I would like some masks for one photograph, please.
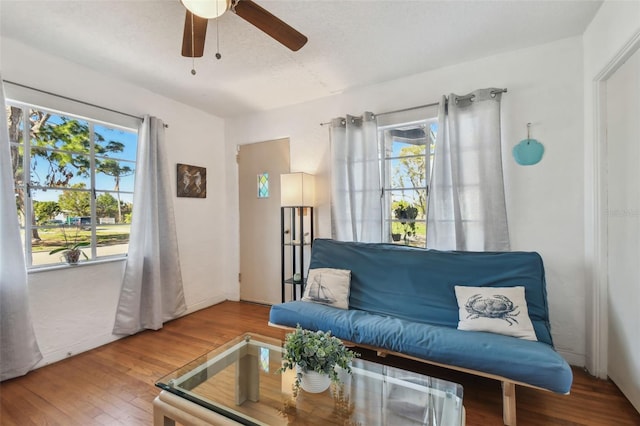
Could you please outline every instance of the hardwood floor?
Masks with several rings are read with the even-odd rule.
[[[23,377],[0,383],[0,424],[6,426],[48,425],[81,426],[104,425],[152,425],[152,401],[160,390],[154,386],[156,380],[217,346],[246,331],[282,339],[285,331],[267,326],[268,307],[247,303],[225,302],[168,323],[159,331],[146,331],[31,372]],[[595,379],[580,369],[574,369],[574,384],[570,395],[564,396],[517,386],[517,405],[518,425],[591,425],[595,426],[640,425],[640,416],[612,382]],[[498,382],[448,370],[430,367],[418,362],[391,357],[380,359],[370,352],[363,351],[363,357],[461,383],[464,388],[464,400],[468,426],[501,425],[501,390]]]

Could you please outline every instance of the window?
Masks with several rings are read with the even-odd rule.
[[[258,193],[258,198],[269,198],[269,174],[267,172],[257,175]]]
[[[89,259],[123,256],[127,254],[133,203],[134,173],[136,168],[137,131],[131,129],[25,104],[7,101],[9,135],[15,184],[16,202],[22,233],[27,266],[31,267],[61,263],[60,254],[49,255],[50,251],[64,245],[66,241],[91,243],[82,250]]]
[[[426,239],[427,227],[426,218],[429,189],[428,184],[433,163],[437,126],[437,118],[434,113],[431,118],[421,119],[415,121],[386,124],[379,122],[378,128],[382,151],[382,174],[384,198],[383,218],[384,234],[390,242],[419,247],[426,247]]]

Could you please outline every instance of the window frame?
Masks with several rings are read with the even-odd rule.
[[[12,182],[16,192],[19,187],[24,193],[24,223],[20,225],[20,229],[23,234],[23,247],[26,266],[29,272],[70,266],[63,262],[33,264],[33,248],[32,239],[33,229],[51,229],[53,225],[34,224],[32,219],[34,212],[34,202],[38,201],[34,196],[33,191],[73,191],[89,193],[90,207],[90,229],[91,233],[90,242],[90,255],[88,260],[84,260],[82,264],[93,264],[107,261],[127,259],[127,252],[108,255],[99,255],[97,244],[97,227],[99,220],[97,213],[97,199],[100,194],[116,194],[129,196],[133,202],[134,190],[133,185],[131,190],[115,190],[96,187],[96,176],[100,173],[97,168],[96,158],[112,160],[132,166],[135,186],[135,173],[138,163],[136,147],[133,160],[117,155],[111,156],[100,153],[96,154],[96,127],[102,127],[111,131],[119,131],[128,133],[138,138],[138,128],[133,126],[134,122],[130,119],[106,121],[98,118],[91,118],[85,115],[42,106],[34,103],[17,100],[9,97],[5,100],[5,107],[16,107],[22,109],[22,142],[9,141],[11,147],[22,148],[22,183]],[[38,183],[34,183],[31,177],[34,145],[31,137],[31,129],[30,118],[32,111],[40,111],[57,116],[79,121],[88,125],[89,152],[73,151],[52,147],[37,148],[46,152],[56,152],[71,155],[84,155],[89,157],[88,188],[74,188],[70,186],[54,186]],[[109,224],[110,227],[129,226],[131,224]],[[95,112],[97,107],[87,108],[91,112]],[[72,105],[71,110],[78,110],[77,105]],[[122,124],[112,122],[121,120]],[[113,114],[106,116],[113,118]]]
[[[436,136],[431,127],[434,123],[438,124],[437,110],[422,110],[423,114],[416,116],[414,111],[410,114],[400,115],[378,123],[379,155],[381,174],[381,185],[383,196],[383,242],[421,247],[426,247],[427,221],[427,214],[430,180],[435,152],[435,142]],[[424,175],[421,180],[425,181],[425,186],[394,186],[393,178],[394,168],[393,162],[407,158],[415,158],[420,157],[424,155],[387,155],[392,152],[393,136],[387,137],[387,132],[394,129],[399,129],[416,126],[424,127],[426,134]],[[392,214],[393,193],[421,191],[425,191],[424,212],[424,218],[406,219],[405,223],[421,223],[425,225],[424,245],[412,244],[406,241],[394,241],[392,236],[393,224],[402,222]]]

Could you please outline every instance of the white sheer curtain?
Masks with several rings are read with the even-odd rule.
[[[16,206],[13,171],[9,141],[4,91],[0,75],[0,99],[2,106],[0,117],[0,233],[0,301],[0,381],[23,375],[32,369],[42,358],[36,339],[31,318],[28,298],[27,277]]]
[[[500,115],[501,90],[491,88],[476,91],[466,96],[450,95],[447,101],[443,96],[439,111],[435,161],[431,180],[428,213],[427,246],[433,249],[479,251],[505,251],[510,249],[504,189],[501,148]]]
[[[186,311],[174,216],[172,186],[169,180],[169,173],[164,134],[164,124],[160,119],[146,116],[141,126],[139,133],[132,222],[128,256],[114,328],[114,334],[133,334],[143,329],[160,329],[163,323],[178,316]]]
[[[382,196],[376,120],[372,113],[366,111],[362,117],[349,116],[331,120],[331,148],[332,198],[331,202],[332,228],[332,235],[334,239],[345,241],[378,242],[382,240]]]

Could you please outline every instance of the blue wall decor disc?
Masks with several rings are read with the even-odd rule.
[[[544,151],[544,146],[535,139],[524,139],[513,147],[512,153],[516,162],[521,165],[533,165],[539,162],[542,158]]]

